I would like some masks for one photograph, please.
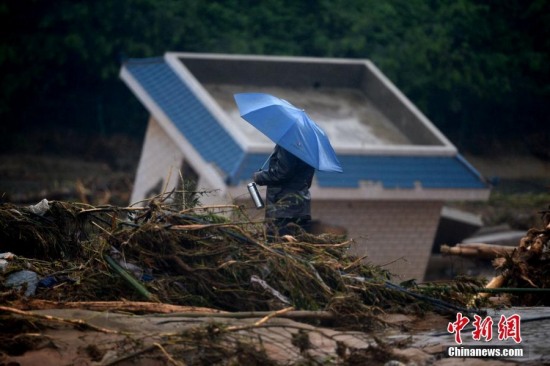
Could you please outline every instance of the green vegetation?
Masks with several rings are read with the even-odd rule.
[[[335,0],[211,1],[189,0],[100,0],[87,2],[63,0],[4,1],[0,6],[0,22],[4,25],[0,42],[0,131],[2,151],[44,150],[47,146],[34,146],[28,141],[33,131],[42,134],[49,133],[99,135],[122,133],[142,137],[147,114],[117,76],[121,62],[127,57],[148,57],[161,55],[167,51],[207,52],[357,58],[370,58],[460,148],[476,153],[486,153],[497,145],[506,146],[506,141],[520,141],[534,154],[548,159],[550,131],[543,127],[549,111],[550,2],[543,0],[466,0],[438,1],[416,0]]]

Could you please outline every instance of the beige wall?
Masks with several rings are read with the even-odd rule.
[[[396,281],[406,280],[414,278],[418,281],[423,280],[428,262],[443,203],[436,201],[417,201],[413,202],[401,201],[392,202],[384,201],[353,201],[345,202],[312,200],[312,213],[313,219],[321,220],[329,224],[341,226],[348,229],[348,237],[353,238],[355,242],[352,247],[352,254],[363,255],[368,255],[367,262],[378,265],[382,265],[396,276]]]
[[[167,181],[170,177],[170,183],[167,188],[169,192],[180,180],[180,170],[183,160],[183,155],[178,147],[153,118],[150,118],[146,133],[145,140],[136,175],[131,200],[131,204],[141,200],[147,197],[152,189],[156,190],[155,194],[161,193]]]

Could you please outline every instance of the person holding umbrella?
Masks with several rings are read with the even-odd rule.
[[[268,235],[279,235],[296,234],[287,225],[291,223],[298,225],[306,232],[310,231],[311,225],[311,198],[309,190],[315,172],[314,168],[277,144],[269,160],[268,169],[253,173],[253,181],[260,186],[267,186],[266,197],[266,208],[265,215],[268,226]]]
[[[277,145],[269,159],[268,170],[261,169],[253,174],[253,179],[256,184],[267,186],[266,199],[267,203],[265,216],[269,226],[269,233],[281,236],[290,233],[288,223],[297,224],[307,231],[310,227],[311,221],[311,199],[309,190],[311,186],[315,170],[334,172],[343,172],[342,168],[326,134],[303,110],[294,106],[287,101],[265,93],[242,93],[234,95],[241,117],[251,124],[268,137]]]

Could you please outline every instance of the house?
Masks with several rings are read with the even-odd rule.
[[[253,172],[261,167],[275,145],[239,116],[233,95],[242,92],[265,92],[284,99],[304,109],[327,133],[344,169],[343,173],[316,172],[312,190],[312,216],[317,222],[344,229],[353,241],[352,254],[367,255],[367,261],[381,265],[404,279],[423,280],[444,203],[451,200],[487,200],[490,190],[485,181],[438,129],[369,60],[184,53],[169,53],[157,58],[130,59],[121,66],[121,78],[149,112],[150,116],[131,200],[137,202],[178,184],[181,175],[196,180],[200,190],[215,190],[216,194],[205,196],[203,204],[236,202],[250,207],[256,218],[263,219],[263,212],[254,210],[246,186]]]

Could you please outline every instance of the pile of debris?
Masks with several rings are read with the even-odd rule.
[[[540,228],[534,227],[528,230],[525,236],[520,239],[518,246],[510,246],[481,243],[458,244],[452,248],[446,245],[441,246],[441,252],[445,254],[492,259],[492,264],[497,274],[485,285],[488,292],[480,293],[481,297],[487,297],[491,294],[503,294],[506,302],[513,306],[550,306],[550,208],[540,211],[542,224]]]
[[[77,203],[44,200],[38,206],[18,207],[7,204],[0,207],[0,249],[4,256],[0,278],[5,286],[15,281],[14,274],[26,279],[26,296],[45,300],[88,301],[144,300],[178,305],[207,307],[227,311],[261,311],[278,310],[291,305],[302,310],[316,310],[342,307],[370,313],[374,307],[385,311],[416,312],[409,300],[421,294],[391,284],[391,274],[380,267],[363,263],[365,259],[347,255],[351,242],[344,237],[327,234],[315,236],[297,230],[297,236],[273,242],[267,240],[261,223],[252,222],[241,207],[235,206],[193,208],[179,211],[153,200],[147,207],[94,207]],[[415,301],[421,307],[428,308],[434,304]],[[458,303],[467,303],[457,296]]]
[[[442,286],[418,286],[412,280],[407,286],[393,283],[391,274],[380,267],[365,263],[366,259],[347,255],[352,242],[343,236],[329,234],[312,235],[296,229],[296,236],[267,240],[263,224],[251,221],[241,206],[196,207],[177,209],[164,198],[151,200],[146,207],[91,206],[86,204],[44,200],[37,205],[24,207],[6,204],[0,206],[0,301],[0,323],[14,330],[15,334],[7,334],[1,342],[7,345],[19,336],[24,322],[42,317],[35,310],[73,308],[138,314],[181,313],[203,317],[228,313],[233,317],[261,317],[252,326],[209,324],[171,338],[161,337],[154,349],[169,357],[163,345],[179,343],[190,355],[199,348],[217,354],[207,359],[213,365],[220,356],[221,334],[263,325],[269,319],[282,316],[336,329],[367,332],[387,326],[380,316],[395,313],[417,315],[432,311],[454,316],[458,312],[475,311],[465,307],[475,293],[466,289],[482,287],[483,283],[476,280],[464,280]],[[256,364],[269,364],[257,344],[247,345],[240,340],[237,344],[238,351],[260,359]],[[309,337],[300,331],[292,334],[292,347],[301,350],[309,344]],[[60,319],[63,323],[106,330],[77,319]],[[340,361],[351,359],[350,351],[340,349]],[[379,345],[375,350],[380,357],[383,347]],[[59,319],[48,315],[50,320]]]

